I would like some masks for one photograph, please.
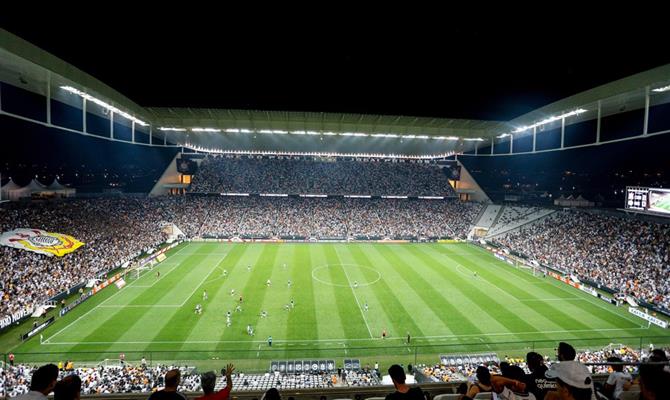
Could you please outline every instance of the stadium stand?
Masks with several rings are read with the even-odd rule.
[[[203,193],[276,193],[305,194],[357,195],[447,196],[454,197],[455,193],[448,181],[448,177],[443,170],[433,163],[373,158],[357,160],[353,159],[343,160],[338,159],[322,160],[304,157],[288,158],[244,158],[240,156],[211,156],[203,160],[198,171],[193,180],[191,191]]]
[[[536,207],[503,206],[502,211],[495,220],[488,232],[488,237],[493,237],[516,229],[520,227],[542,218],[554,212],[556,210],[551,209]]]
[[[604,214],[570,210],[553,213],[537,223],[523,228],[517,232],[512,232],[498,237],[494,240],[499,244],[522,253],[544,264],[555,267],[569,274],[573,274],[582,279],[586,279],[615,290],[666,308],[670,308],[670,225],[651,222]]]

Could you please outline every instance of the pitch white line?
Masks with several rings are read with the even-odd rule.
[[[359,302],[355,293],[355,289],[351,286],[351,282],[348,276],[346,269],[347,268],[343,266],[342,270],[343,269],[353,295],[355,299],[361,313],[370,336],[370,338],[374,338],[366,318],[365,319],[365,314]]]
[[[222,255],[224,256],[228,254],[228,252],[222,253],[217,252],[207,253],[201,253],[195,252],[193,253],[186,253],[184,254],[189,256],[194,255]]]
[[[154,308],[154,307],[161,308],[161,307],[166,308],[178,308],[182,306],[180,305],[101,305],[97,307],[104,308],[145,308],[149,307]]]
[[[554,283],[557,282],[553,277],[550,281],[539,280],[542,283],[547,283],[554,287],[558,288],[560,290],[573,296],[577,293],[583,296],[582,299],[589,303],[606,311],[623,319],[627,320],[636,324],[641,328],[646,328],[646,327],[639,325],[639,321],[631,319],[626,315],[617,313],[601,304],[599,300],[593,301],[591,296],[575,288],[570,289],[577,292],[573,293],[567,289],[570,287],[564,287],[565,285],[561,282],[558,284]],[[489,252],[475,245],[469,244],[470,247],[479,250],[480,254],[485,254],[489,256],[493,256]],[[500,266],[505,266],[505,263],[501,262]]]
[[[582,298],[576,297],[572,297],[568,298],[532,298],[518,299],[518,300],[523,302],[528,301],[555,301],[576,300],[585,301],[587,300]]]
[[[629,321],[634,323],[641,328],[647,329],[648,328],[638,324],[641,322],[630,318],[624,314],[620,314],[600,304],[601,300],[597,300],[594,303],[591,299],[593,296],[566,285],[552,278],[550,278],[554,280],[552,286],[557,288],[562,291],[571,295],[574,294],[567,290],[568,288],[572,288],[572,290],[576,290],[578,293],[582,295],[582,299],[587,302],[608,312],[621,318]],[[562,286],[566,286],[565,288]],[[555,283],[558,282],[558,284]]]
[[[421,336],[413,337],[413,339],[455,339],[471,337],[478,338],[483,336],[488,337],[539,334],[577,333],[611,331],[647,330],[647,327],[641,328],[616,328],[573,330],[564,330],[546,331],[524,332],[486,333],[453,335],[431,336]],[[124,344],[197,344],[242,343],[267,343],[263,340],[250,341],[240,340],[197,340],[195,341],[124,341],[102,342],[85,342],[81,341],[75,342],[64,342],[42,343],[46,345],[64,345],[87,344],[95,345]],[[344,342],[371,341],[382,340],[374,337],[372,338],[333,339],[297,340],[274,340],[272,344],[281,343],[317,343],[328,342],[332,343],[337,342]],[[385,340],[406,340],[406,337],[390,337]],[[605,337],[601,340],[607,340]],[[600,338],[591,338],[594,339],[602,339]],[[523,344],[523,341],[518,342]]]
[[[100,303],[87,312],[82,315],[76,319],[54,334],[47,338],[44,342],[48,342],[54,337],[58,335],[88,315],[123,291],[123,288],[122,288]],[[172,257],[176,255],[182,251],[190,246],[190,242],[171,256]],[[125,286],[125,288],[131,287],[134,283],[138,281],[136,280]]]
[[[456,268],[458,272],[465,276],[470,277],[474,277],[476,279],[481,279],[490,286],[504,294],[510,298],[516,301],[520,300],[516,297],[512,295],[507,291],[499,287],[495,284],[480,275],[479,274],[475,276],[474,275],[470,275],[462,271],[462,267],[463,268],[474,273],[471,269],[463,266],[459,264],[456,264]]]
[[[216,263],[215,269],[214,267],[201,281],[194,289],[191,293],[180,305],[180,307],[183,307],[186,303],[195,293],[210,275],[216,270],[217,270],[222,261],[226,259],[227,253]]]

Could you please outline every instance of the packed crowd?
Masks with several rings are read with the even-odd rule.
[[[157,223],[160,210],[144,199],[127,198],[66,201],[14,203],[5,204],[0,211],[0,232],[21,228],[34,228],[54,232],[68,234],[85,243],[84,247],[63,257],[51,257],[0,245],[0,317],[12,314],[22,309],[43,304],[45,300],[85,280],[99,276],[137,255],[143,250],[161,243],[163,238]]]
[[[83,247],[63,257],[51,257],[4,246],[0,246],[0,317],[43,304],[51,297],[80,283],[97,277],[113,269],[144,250],[154,247],[165,240],[160,227],[165,222],[175,223],[189,238],[210,235],[240,236],[369,237],[465,237],[470,224],[479,212],[480,205],[452,200],[414,200],[323,198],[200,197],[132,198],[69,200],[34,203],[6,204],[0,213],[0,232],[22,227],[43,229],[47,231],[68,234],[85,243]]]
[[[591,364],[606,363],[609,358],[614,357],[621,359],[624,362],[640,362],[647,358],[650,354],[645,351],[641,352],[640,351],[624,345],[614,346],[611,345],[604,348],[596,350],[591,350],[587,349],[576,353],[576,359],[585,364]],[[427,377],[434,381],[448,382],[453,381],[463,381],[475,375],[477,366],[483,364],[476,362],[464,362],[453,364],[441,362],[433,365],[420,365],[420,371]],[[531,373],[526,358],[505,357],[499,362],[490,362],[484,363],[489,369],[492,374],[502,374],[501,366],[512,365],[520,367],[527,374]],[[611,367],[607,365],[590,365],[589,368],[592,373],[601,374],[605,374],[612,371]],[[544,356],[543,364],[550,368],[553,362],[548,356]],[[638,369],[634,366],[627,366],[623,368],[630,373],[637,373]]]
[[[167,371],[175,368],[180,370],[182,378],[180,385],[180,390],[192,392],[200,390],[200,376],[192,372],[194,368],[158,365],[153,367],[127,365],[123,367],[117,366],[105,367],[101,366],[77,368],[73,370],[60,370],[59,379],[72,374],[78,375],[82,382],[81,394],[97,394],[143,392],[150,392],[164,385],[164,376]],[[0,396],[13,397],[29,392],[31,377],[38,367],[21,364],[0,369]]]
[[[505,361],[496,362],[476,363],[469,357],[457,357],[460,362],[454,363],[453,357],[446,363],[444,357],[441,363],[431,366],[420,366],[420,374],[433,381],[468,381],[459,386],[457,391],[471,398],[477,393],[483,391],[492,391],[504,398],[531,399],[599,399],[622,400],[624,393],[628,392],[628,398],[635,398],[655,400],[669,397],[670,389],[667,385],[667,380],[670,376],[670,368],[668,364],[668,352],[664,349],[650,349],[649,353],[640,352],[621,345],[616,347],[611,345],[601,350],[578,352],[568,343],[559,342],[556,360],[552,361],[547,357],[535,352],[529,352],[524,359],[511,359],[505,356]],[[592,374],[608,374],[605,384],[593,384]],[[516,394],[512,397],[504,393],[509,389]],[[624,366],[625,362],[637,364]],[[586,365],[608,363],[607,365]]]
[[[354,195],[398,195],[421,196],[451,196],[455,194],[444,171],[435,164],[402,160],[364,159],[360,161],[348,160],[316,160],[308,157],[294,158],[254,158],[238,156],[227,156],[215,157],[211,156],[202,161],[198,172],[194,175],[191,191],[205,193],[268,193]]]
[[[481,206],[476,203],[463,203],[456,200],[418,200],[323,198],[294,198],[234,197],[210,198],[186,198],[165,200],[175,205],[173,214],[165,217],[172,221],[189,236],[194,237],[210,234],[229,236],[293,236],[316,237],[356,237],[360,236],[391,237],[466,237],[470,225],[479,212]]]
[[[194,392],[201,390],[200,374],[192,367],[159,365],[151,367],[144,365],[107,366],[83,367],[59,371],[59,380],[69,375],[78,375],[82,382],[81,394],[95,394],[151,392],[165,386],[164,377],[167,372],[174,369],[179,369],[181,377],[179,391]],[[231,380],[236,391],[266,390],[272,387],[283,389],[369,386],[381,384],[376,371],[362,370],[360,371],[347,371],[343,374],[321,372],[317,373],[298,373],[294,374],[280,373],[251,374],[237,373],[231,375]],[[14,397],[29,392],[32,374],[37,370],[36,366],[18,364],[14,366],[0,367],[0,397]],[[219,390],[226,386],[226,379],[222,376],[217,379],[215,388]]]
[[[583,279],[588,279],[627,295],[670,309],[670,224],[663,224],[615,216],[577,211],[563,211],[552,214],[539,222],[496,238],[499,244],[522,253],[537,261],[557,268]]]
[[[528,352],[524,360],[506,357],[503,362],[497,356],[482,363],[478,357],[453,357],[434,366],[419,365],[415,370],[419,379],[422,375],[434,381],[461,381],[458,392],[473,398],[479,392],[493,392],[504,394],[506,387],[526,399],[542,399],[566,384],[576,384],[583,389],[595,390],[615,400],[625,391],[630,391],[644,399],[658,399],[667,397],[647,397],[645,390],[668,396],[667,380],[670,376],[667,349],[650,349],[649,353],[636,351],[621,345],[615,347],[611,345],[601,350],[578,353],[569,343],[559,342],[555,362],[537,352]],[[381,371],[376,363],[374,369],[326,371],[286,373],[245,374],[237,372],[231,363],[222,372],[225,377],[217,378],[213,372],[198,374],[195,368],[159,365],[152,367],[143,359],[139,365],[133,366],[121,361],[119,366],[74,367],[69,361],[65,367],[49,364],[38,368],[11,362],[0,369],[0,396],[11,397],[21,396],[21,400],[40,398],[54,390],[56,400],[70,400],[79,398],[76,394],[136,393],[153,392],[150,400],[155,400],[170,392],[196,392],[202,390],[207,394],[216,391],[224,398],[229,397],[231,389],[238,391],[255,390],[293,390],[298,389],[380,385]],[[397,390],[399,382],[404,384],[405,374],[401,365],[393,365],[388,370]],[[610,374],[605,385],[593,385],[590,376],[597,373]],[[74,396],[62,397],[63,386],[71,383],[75,379]],[[623,362],[641,363],[639,366],[624,367],[619,364]],[[591,399],[591,393],[585,392],[578,398]],[[609,366],[585,365],[610,362]]]

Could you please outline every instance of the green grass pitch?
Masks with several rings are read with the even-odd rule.
[[[662,196],[656,203],[652,204],[652,210],[653,208],[660,209],[657,211],[663,211],[667,212],[670,211],[670,197],[668,196]]]
[[[249,369],[265,370],[272,359],[329,359],[360,358],[365,362],[437,362],[437,354],[488,352],[522,354],[533,348],[551,356],[558,340],[565,340],[580,348],[595,348],[611,343],[638,345],[670,343],[670,334],[626,312],[625,307],[618,308],[548,277],[537,276],[498,260],[484,250],[469,244],[228,244],[192,242],[173,249],[164,262],[136,279],[128,279],[128,285],[120,290],[113,285],[76,308],[43,332],[44,343],[37,336],[13,349],[19,361],[54,361],[68,359],[93,362],[104,359],[116,359],[122,351],[130,361],[145,357],[152,362],[183,361],[202,366],[230,361]],[[226,327],[226,311],[232,312],[232,326]],[[246,325],[253,325],[255,336],[247,335]],[[203,304],[202,315],[194,312],[197,303]],[[242,294],[242,311],[234,311]],[[295,307],[286,311],[286,306],[293,298]],[[267,343],[268,335],[273,337],[272,348]],[[259,317],[262,310],[267,311],[267,318]],[[208,300],[203,300],[203,290],[208,292]],[[409,332],[412,342],[405,343]],[[387,339],[380,338],[386,329]]]

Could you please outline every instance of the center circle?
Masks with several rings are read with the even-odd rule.
[[[331,286],[342,287],[354,287],[356,282],[358,287],[362,287],[369,286],[378,282],[381,278],[381,274],[376,270],[370,267],[351,263],[337,263],[335,264],[326,264],[315,267],[312,271],[312,278],[318,282]],[[371,271],[376,275],[366,277],[365,272],[360,270],[366,270]],[[341,272],[341,275],[337,277],[332,276],[333,272]],[[362,281],[351,276],[353,274],[358,277],[363,276]]]

